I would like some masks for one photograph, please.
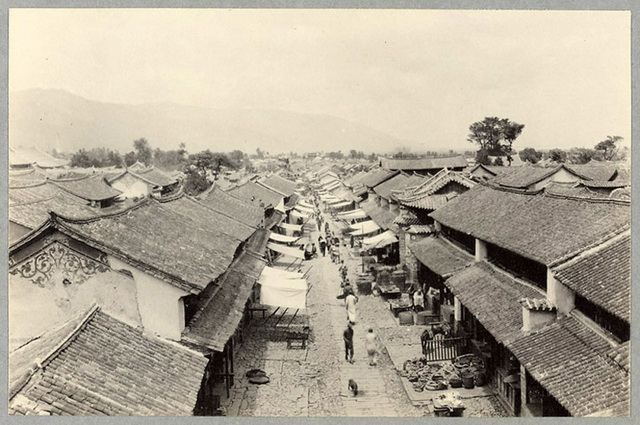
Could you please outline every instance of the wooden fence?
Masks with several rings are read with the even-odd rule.
[[[427,361],[442,361],[454,359],[458,356],[466,353],[467,349],[467,344],[468,342],[466,337],[453,337],[455,338],[433,339],[422,339],[422,352]]]

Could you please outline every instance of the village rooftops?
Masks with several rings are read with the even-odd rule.
[[[184,290],[197,294],[213,280],[225,271],[234,258],[234,252],[241,242],[252,234],[255,229],[214,211],[184,195],[172,200],[162,202],[152,199],[147,199],[126,210],[100,217],[74,219],[60,216],[53,213],[46,223],[14,243],[9,250],[11,255],[51,228],[103,252]]]
[[[417,171],[420,170],[434,170],[444,168],[448,168],[461,169],[467,167],[467,161],[463,156],[457,155],[459,156],[412,159],[397,159],[381,158],[380,163],[383,168],[389,170]]]
[[[581,180],[589,180],[590,178],[583,175],[563,164],[555,167],[543,167],[530,165],[515,168],[513,172],[503,173],[491,181],[505,187],[525,190],[534,185],[562,171],[574,176],[576,181]]]
[[[230,188],[226,191],[229,195],[265,209],[271,207],[276,207],[283,198],[283,195],[256,183],[253,181],[248,181],[244,183]]]
[[[428,237],[409,244],[408,247],[418,260],[432,271],[444,278],[451,276],[455,272],[468,266],[474,262],[474,257],[458,248],[454,247],[448,242],[438,237]]]
[[[574,259],[553,269],[554,274],[557,279],[577,293],[623,320],[630,323],[631,319],[630,305],[631,293],[631,239],[630,230],[613,239],[583,253]]]
[[[276,174],[269,175],[271,176],[261,178],[257,183],[264,186],[269,189],[278,193],[285,197],[291,196],[294,193],[297,186],[295,182],[291,181],[280,176]]]
[[[382,198],[389,200],[391,197],[392,191],[405,187],[409,179],[409,178],[406,174],[400,173],[393,177],[380,184],[374,188],[374,192]]]
[[[64,190],[78,197],[91,201],[101,201],[113,199],[122,194],[122,192],[112,187],[107,183],[102,175],[93,175],[74,179],[51,180],[52,183]]]
[[[11,381],[9,413],[13,415],[148,415],[183,416],[192,414],[196,401],[207,359],[199,353],[182,346],[145,335],[140,330],[122,322],[95,307],[74,318],[60,328],[38,338],[10,353],[10,369]]]
[[[258,227],[264,218],[264,208],[258,206],[254,203],[250,203],[238,198],[232,196],[220,188],[215,184],[207,191],[199,196],[200,202],[216,211],[221,211],[252,227]]]
[[[630,201],[581,197],[560,196],[542,190],[534,192],[519,192],[484,183],[481,183],[463,194],[453,199],[430,214],[433,219],[444,225],[548,266],[552,266],[567,260],[592,246],[595,246],[624,231],[630,227],[631,215]]]
[[[116,175],[113,175],[107,178],[108,183],[112,183],[129,174],[155,187],[163,187],[170,186],[177,183],[178,179],[169,175],[161,170],[154,168],[148,168],[146,169],[139,169],[139,171],[135,171],[128,169]]]

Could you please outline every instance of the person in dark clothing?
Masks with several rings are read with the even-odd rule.
[[[322,252],[322,256],[325,257],[327,245],[323,238],[319,243],[320,247],[320,251]]]
[[[348,323],[347,328],[343,333],[343,337],[345,345],[345,358],[348,362],[353,363],[354,350],[353,345],[353,339],[354,331],[351,323]]]
[[[354,247],[354,244],[355,240],[353,235],[351,235],[350,238],[350,246],[353,250]]]

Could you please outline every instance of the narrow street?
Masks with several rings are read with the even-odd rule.
[[[377,366],[369,366],[365,345],[365,334],[369,326],[376,330],[387,322],[394,323],[388,308],[377,298],[358,303],[358,322],[354,327],[354,365],[345,361],[342,335],[347,323],[344,301],[335,297],[341,292],[338,265],[333,263],[328,254],[324,257],[320,254],[319,258],[303,262],[303,268],[311,267],[308,278],[311,288],[307,297],[307,312],[312,331],[309,345],[306,350],[287,349],[285,341],[269,341],[268,331],[258,325],[251,327],[246,339],[237,356],[236,371],[236,380],[227,408],[228,416],[366,416],[409,417],[424,416],[428,411],[413,406],[403,389],[397,373],[385,350],[379,345],[380,353]],[[245,371],[258,367],[267,373],[271,381],[265,385],[248,384]],[[315,223],[311,219],[305,226],[304,237],[316,242],[319,234]],[[349,274],[354,273],[359,260],[350,258],[345,247],[342,247],[342,257],[349,268]],[[348,390],[348,379],[354,379],[359,385],[359,394],[355,398]],[[368,311],[361,311],[364,303]]]

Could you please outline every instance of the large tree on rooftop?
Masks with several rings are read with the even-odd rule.
[[[479,151],[485,151],[488,155],[497,156],[506,156],[510,166],[513,159],[511,155],[512,153],[512,145],[522,132],[525,125],[513,122],[506,118],[490,117],[486,117],[484,120],[474,123],[469,127],[470,133],[468,136],[468,141],[479,146]]]
[[[138,161],[147,165],[151,165],[151,161],[153,157],[153,152],[151,147],[148,141],[144,137],[134,141],[134,148],[136,152],[136,156]]]
[[[596,145],[594,149],[601,155],[603,159],[608,161],[614,159],[618,150],[617,143],[623,140],[623,137],[619,136],[607,136],[607,138]]]
[[[521,150],[520,150],[518,154],[520,158],[523,162],[529,162],[533,164],[535,164],[541,160],[542,158],[542,153],[537,151],[533,148],[525,148]]]

